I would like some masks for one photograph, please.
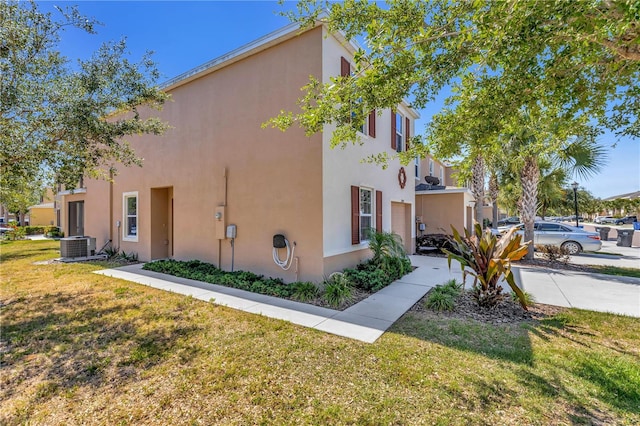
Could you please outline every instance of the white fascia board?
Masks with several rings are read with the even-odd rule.
[[[452,189],[435,190],[415,191],[415,195],[419,195],[440,194],[463,193],[465,193],[471,194],[471,191],[467,188],[450,188]]]

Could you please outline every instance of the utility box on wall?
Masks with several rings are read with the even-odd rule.
[[[215,235],[216,239],[222,240],[226,238],[226,210],[225,206],[218,206],[215,210],[215,215],[214,219],[215,225]]]

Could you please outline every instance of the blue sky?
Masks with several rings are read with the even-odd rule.
[[[126,37],[132,59],[140,58],[145,51],[155,52],[153,57],[162,73],[162,81],[167,80],[288,24],[288,19],[277,14],[281,11],[295,7],[295,1],[280,5],[275,1],[195,1],[185,2],[163,1],[78,1],[74,2],[52,1],[40,1],[39,6],[44,11],[54,11],[54,5],[65,7],[76,3],[84,15],[94,17],[105,25],[97,27],[98,35],[90,35],[74,29],[67,29],[63,35],[60,49],[69,59],[87,58],[105,41],[116,41]],[[587,181],[579,180],[580,185],[596,196],[604,198],[611,196],[640,190],[640,140],[622,139],[613,147],[616,138],[611,135],[603,135],[599,141],[608,148],[608,161],[599,174]],[[416,124],[416,132],[422,133],[431,116],[439,111],[442,103],[436,102],[420,111],[422,117]]]

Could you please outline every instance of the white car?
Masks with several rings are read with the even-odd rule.
[[[597,216],[594,221],[595,223],[600,224],[611,223],[615,223],[616,220],[617,219],[611,216]]]
[[[586,231],[584,229],[554,222],[541,221],[534,223],[534,245],[552,245],[565,248],[569,254],[573,255],[585,251],[597,251],[601,249],[602,243],[600,240],[599,233]],[[515,225],[518,229],[517,233],[523,235],[524,233],[524,224]]]

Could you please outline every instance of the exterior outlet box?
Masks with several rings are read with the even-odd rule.
[[[222,240],[226,238],[226,210],[225,206],[218,206],[215,210],[214,218],[215,226],[215,235],[216,239]]]
[[[235,239],[237,234],[237,230],[236,225],[228,225],[226,229],[226,237],[231,239]]]

